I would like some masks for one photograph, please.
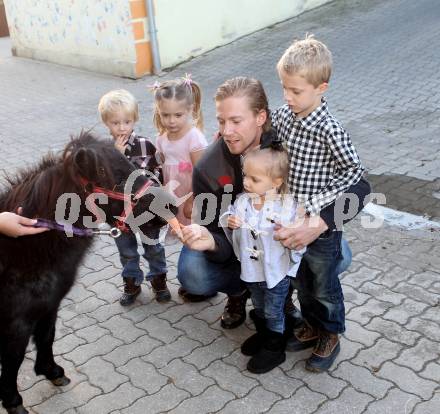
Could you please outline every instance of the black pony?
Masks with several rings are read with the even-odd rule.
[[[22,406],[22,399],[17,389],[17,374],[24,357],[29,340],[32,336],[36,345],[37,355],[34,369],[37,375],[44,375],[56,385],[65,385],[71,381],[64,375],[64,369],[55,363],[52,350],[58,308],[61,301],[71,288],[78,268],[92,242],[92,237],[70,237],[63,231],[52,230],[36,235],[12,238],[0,234],[0,359],[1,363],[0,398],[8,413],[23,414],[29,412]],[[162,217],[170,218],[176,211],[172,198],[160,188],[151,186],[146,176],[136,176],[132,190],[138,197],[128,196],[124,201],[116,196],[123,194],[124,184],[135,168],[110,142],[98,140],[89,133],[83,133],[78,138],[71,140],[61,156],[48,155],[36,167],[23,170],[14,177],[8,177],[9,186],[0,196],[0,211],[16,211],[20,206],[24,216],[41,218],[55,224],[57,203],[66,196],[70,199],[64,203],[66,210],[63,214],[66,221],[74,212],[79,217],[74,221],[68,221],[78,233],[85,232],[84,217],[93,218],[85,203],[86,197],[96,189],[101,193],[109,190],[108,202],[100,204],[99,208],[106,213],[105,221],[114,226],[118,221],[115,216],[124,217],[123,210],[125,205],[128,220],[146,212],[150,220],[142,225],[140,229],[150,226],[161,226],[166,223]]]

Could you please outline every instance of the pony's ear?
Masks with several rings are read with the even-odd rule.
[[[98,178],[99,165],[98,164],[98,157],[95,151],[90,149],[80,148],[74,155],[73,159],[73,163],[75,168],[80,175],[92,181],[96,181]]]

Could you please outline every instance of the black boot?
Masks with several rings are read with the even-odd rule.
[[[168,302],[171,298],[171,294],[167,286],[166,280],[167,282],[166,274],[161,274],[153,277],[150,282],[154,293],[155,295],[155,299],[160,303]]]
[[[258,353],[261,349],[263,345],[265,339],[266,325],[266,319],[259,317],[254,311],[252,315],[252,321],[253,319],[256,329],[256,333],[245,340],[241,346],[241,353],[247,356],[252,356]]]
[[[122,306],[126,306],[130,305],[135,302],[136,297],[140,294],[141,290],[141,286],[136,285],[135,283],[135,279],[130,277],[126,277],[128,278],[123,278],[124,284],[124,292],[120,298],[119,301]]]
[[[285,361],[286,357],[285,350],[285,335],[277,332],[272,331],[267,329],[265,337],[266,337],[261,350],[250,359],[247,365],[248,372],[249,371],[256,374],[260,374],[268,372]]]

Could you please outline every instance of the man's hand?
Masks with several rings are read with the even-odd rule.
[[[197,224],[191,224],[187,226],[182,226],[182,241],[184,245],[193,250],[202,251],[211,251],[215,250],[216,245],[213,237],[211,233],[204,227]]]
[[[240,228],[242,225],[242,221],[239,216],[233,215],[229,215],[227,219],[227,227],[234,230]]]
[[[274,239],[280,241],[282,245],[290,249],[300,250],[310,244],[319,237],[322,233],[328,229],[328,227],[321,217],[317,216],[313,216],[311,217],[306,217],[298,218],[291,226],[287,227],[279,226],[274,233]]]

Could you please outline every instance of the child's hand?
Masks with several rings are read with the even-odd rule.
[[[237,229],[241,227],[242,225],[242,221],[239,217],[234,215],[230,215],[229,217],[228,215],[227,224],[228,228],[233,229]]]
[[[128,140],[128,139],[127,135],[119,135],[121,136],[117,136],[115,140],[115,148],[123,154],[124,154],[127,146]]]

